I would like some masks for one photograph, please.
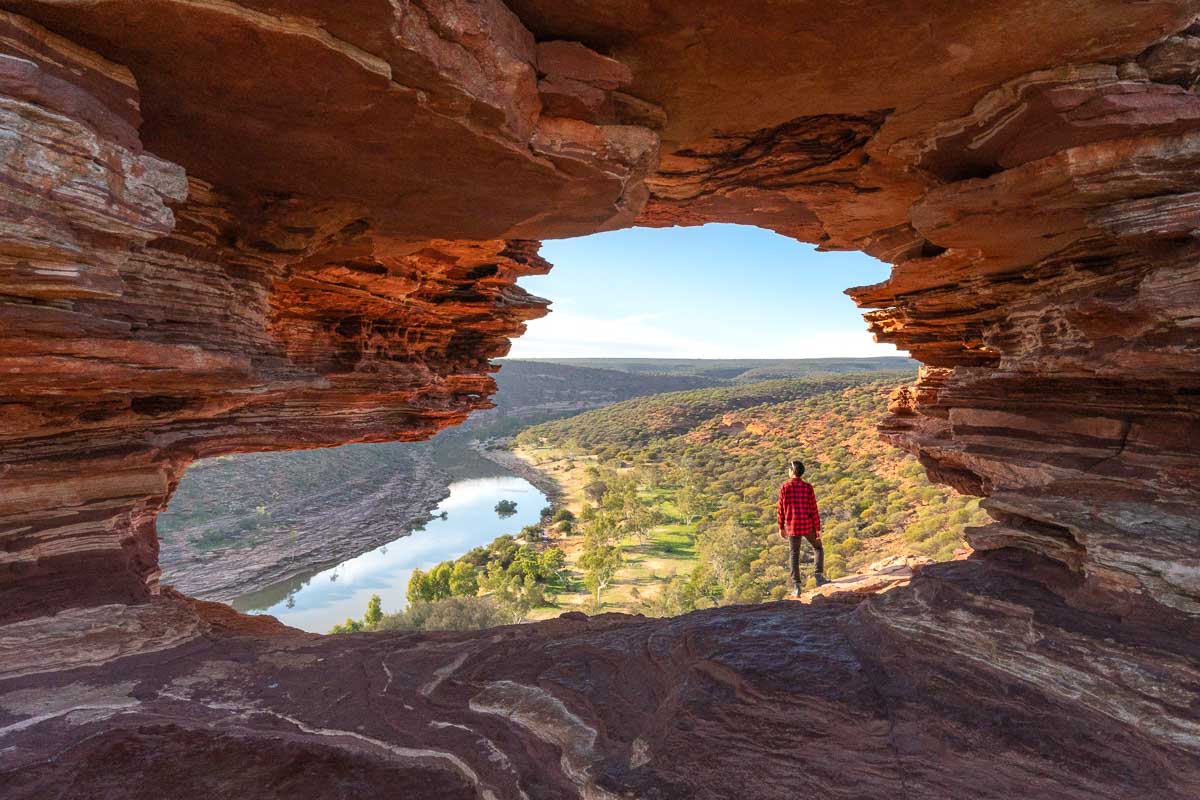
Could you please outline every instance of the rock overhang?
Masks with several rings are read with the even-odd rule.
[[[829,249],[858,248],[894,263],[889,281],[851,290],[877,337],[907,349],[928,365],[911,409],[885,426],[885,436],[917,453],[932,475],[976,494],[1083,493],[1159,501],[1170,530],[1185,530],[1195,432],[1194,248],[1188,235],[1200,131],[1190,3],[1155,3],[1111,26],[1107,6],[1043,0],[1037,17],[937,2],[915,9],[816,10],[811,3],[689,6],[646,0],[611,9],[533,2],[365,3],[352,13],[337,4],[179,0],[11,1],[5,22],[9,127],[28,144],[13,152],[23,227],[13,229],[6,315],[12,325],[9,450],[11,496],[61,503],[62,464],[37,457],[46,441],[81,458],[77,473],[161,470],[166,493],[188,459],[220,452],[422,437],[487,404],[490,364],[546,305],[515,286],[518,277],[546,270],[535,241],[617,227],[726,221],[760,225]],[[978,544],[1047,547],[1019,531],[1064,529],[1076,568],[1109,574],[1086,557],[1086,531],[1043,510],[1018,525],[1010,508]],[[1195,605],[1191,581],[1146,574],[1146,553],[1126,563],[1127,578],[1178,606]],[[145,538],[164,494],[136,514],[117,502],[99,540],[128,542],[135,517]],[[109,489],[79,487],[80,509]],[[1117,550],[1138,550],[1142,532]]]
[[[792,710],[856,723],[831,732],[875,771],[874,788],[1005,796],[1017,785],[1065,795],[1195,796],[1195,618],[1200,609],[1198,255],[1195,239],[1200,3],[1037,0],[1022,4],[757,2],[368,0],[7,0],[0,15],[0,407],[0,614],[18,647],[33,641],[46,655],[3,675],[0,735],[41,736],[29,688],[70,688],[45,722],[82,720],[0,754],[41,764],[52,740],[126,743],[216,759],[239,736],[285,738],[332,770],[355,759],[434,769],[449,792],[695,791],[771,774],[791,794],[814,787],[787,764],[741,749],[759,733],[754,697],[781,690],[764,663],[831,675],[853,663],[848,691],[816,682],[774,698]],[[934,479],[985,498],[993,523],[968,533],[976,558],[923,570],[909,585],[853,610],[723,609],[674,621],[568,620],[497,635],[437,640],[310,639],[159,588],[154,520],[190,460],[219,453],[423,438],[489,404],[492,362],[546,305],[515,286],[519,276],[546,271],[536,240],[630,225],[696,224],[711,221],[753,223],[829,249],[860,249],[894,264],[889,281],[851,290],[875,333],[926,362],[917,385],[898,391],[882,435],[916,454]],[[388,648],[406,651],[413,677],[457,660],[464,674],[438,688],[455,719],[397,730]],[[266,696],[262,678],[287,663],[296,697],[324,696],[312,663],[321,658],[380,673],[381,701],[372,679],[342,712]],[[463,725],[530,755],[572,752],[570,768],[523,785]],[[597,733],[592,752],[547,740],[519,720],[514,696]],[[744,759],[697,758],[674,770],[660,754],[689,751],[699,729],[731,744]],[[59,775],[82,775],[111,752],[86,748]],[[95,688],[93,702],[53,660],[57,652]],[[254,700],[238,710],[204,705],[216,695]],[[59,777],[22,771],[34,796]],[[383,703],[365,742],[354,728]],[[153,764],[134,755],[125,767],[150,775]],[[364,786],[387,780],[357,767]]]

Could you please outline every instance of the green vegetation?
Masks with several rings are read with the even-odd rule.
[[[332,629],[333,633],[355,632],[374,630],[466,630],[525,621],[532,609],[552,604],[555,594],[567,588],[565,553],[557,547],[537,547],[520,543],[510,534],[498,538],[486,547],[476,547],[455,561],[440,562],[428,571],[415,569],[410,578],[406,595],[409,606],[403,612],[384,614],[378,594],[372,597],[362,620],[349,619]]]
[[[620,528],[616,517],[608,512],[602,512],[594,515],[587,523],[583,549],[579,559],[579,564],[583,571],[584,584],[588,591],[594,594],[594,610],[599,610],[602,606],[601,592],[611,585],[622,562],[621,548],[616,542]]]
[[[355,620],[348,617],[344,624],[335,625],[330,633],[350,633],[376,629],[383,618],[382,601],[379,595],[375,594],[370,598],[366,612],[362,620]]]
[[[833,375],[857,372],[905,370],[914,375],[918,363],[902,356],[868,358],[766,359],[634,359],[612,358],[500,360],[495,410],[476,414],[461,427],[443,431],[438,438],[443,442],[514,436],[528,426],[573,415],[582,411],[642,396],[775,379]]]
[[[527,429],[516,440],[521,449],[539,458],[591,463],[581,481],[583,548],[577,562],[598,608],[601,592],[629,582],[624,607],[652,614],[673,614],[717,603],[742,603],[782,597],[787,589],[787,544],[776,532],[775,501],[788,459],[804,459],[822,508],[827,574],[834,579],[900,551],[947,560],[962,543],[962,528],[985,520],[976,500],[929,483],[915,459],[881,442],[875,429],[886,411],[887,394],[907,375],[880,377],[878,373],[755,383],[642,398]],[[667,533],[685,537],[693,547],[687,570],[665,577],[638,565],[676,554],[678,545],[658,538]],[[625,552],[626,566],[611,570],[613,553],[602,546]]]
[[[476,547],[456,560],[439,563],[427,572],[417,569],[411,575],[407,591],[406,624],[419,629],[433,629],[426,626],[440,623],[450,611],[475,613],[476,606],[469,603],[445,604],[448,599],[474,599],[482,590],[503,622],[519,622],[524,620],[532,609],[547,605],[554,594],[565,589],[565,555],[560,549],[519,543],[515,537],[506,535],[497,538],[486,547]],[[440,604],[442,611],[437,614],[419,607]],[[375,625],[365,625],[365,630],[381,627],[378,620]],[[394,619],[389,626],[404,627]]]
[[[495,465],[470,456],[466,444],[472,439],[513,435],[532,424],[577,413],[582,410],[639,397],[773,378],[899,368],[915,369],[915,362],[900,358],[865,359],[723,360],[639,359],[501,360],[495,409],[472,415],[464,425],[441,432],[431,443],[358,444],[335,448],[225,456],[196,462],[188,470],[158,524],[164,567],[208,550],[268,548],[294,560],[298,543],[338,521],[336,511],[358,502],[373,503],[372,491],[397,475],[428,475],[428,458],[432,456],[439,468],[458,478],[497,473]],[[356,531],[341,531],[345,539],[354,540]],[[414,508],[410,516],[419,517],[422,510]],[[430,496],[430,508],[436,499],[436,489]],[[332,473],[342,477],[330,482]]]
[[[517,444],[526,445],[549,445],[581,455],[594,455],[606,462],[631,462],[636,458],[646,464],[659,464],[666,453],[662,449],[670,439],[688,433],[725,414],[744,409],[807,399],[878,380],[875,375],[852,375],[794,380],[765,381],[742,386],[720,387],[638,398],[564,419],[529,427],[516,437]],[[903,378],[895,375],[890,384],[899,383]]]
[[[513,622],[510,616],[504,612],[491,597],[449,597],[434,602],[412,605],[402,612],[384,615],[374,630],[422,631],[447,630],[452,631],[479,630]]]
[[[962,543],[963,528],[986,520],[976,501],[931,484],[914,458],[880,441],[876,427],[885,415],[888,393],[910,375],[873,373],[823,376],[709,388],[636,399],[526,429],[516,439],[518,450],[564,484],[566,506],[544,509],[540,523],[411,577],[408,610],[390,615],[371,607],[362,621],[349,621],[339,629],[461,630],[555,614],[572,605],[591,611],[625,610],[663,617],[721,604],[756,603],[786,595],[788,546],[776,530],[775,502],[788,460],[802,458],[821,505],[827,574],[834,579],[890,555],[910,552],[947,560]]]
[[[517,504],[515,501],[507,500],[501,500],[495,505],[494,509],[499,517],[506,518],[514,515],[517,510]]]

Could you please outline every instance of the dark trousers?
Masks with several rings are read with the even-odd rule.
[[[807,539],[815,552],[815,572],[819,575],[823,574],[824,554],[823,547],[819,538],[811,535],[803,536],[790,536],[790,556],[791,578],[794,583],[801,584],[800,569],[800,557],[802,540]]]

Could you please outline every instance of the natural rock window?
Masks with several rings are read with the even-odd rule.
[[[6,0],[0,25],[0,681],[0,771],[12,796],[99,795],[371,796],[377,789],[430,797],[917,795],[1194,798],[1197,784],[1200,564],[1196,556],[1200,426],[1194,193],[1200,157],[1195,1],[1039,0],[1020,4],[748,2],[394,2],[122,0]],[[943,482],[983,495],[995,521],[973,541],[978,557],[930,569],[905,589],[851,608],[718,610],[663,623],[578,616],[488,637],[314,639],[160,590],[155,521],[189,462],[219,454],[425,438],[461,421],[495,389],[489,365],[545,306],[514,283],[548,268],[537,242],[622,227],[717,222],[759,225],[804,242],[863,251],[893,265],[888,281],[854,290],[873,332],[926,365],[882,432]]]

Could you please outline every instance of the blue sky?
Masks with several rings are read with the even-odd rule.
[[[555,302],[548,317],[530,322],[528,332],[514,342],[510,358],[564,357],[791,358],[901,355],[893,346],[874,343],[858,308],[841,292],[848,287],[879,282],[888,276],[888,266],[862,253],[817,253],[815,248],[759,228],[714,223],[701,227],[656,229],[636,228],[572,239],[545,241],[541,252],[555,267],[548,276],[532,276],[519,280],[524,289]]]

